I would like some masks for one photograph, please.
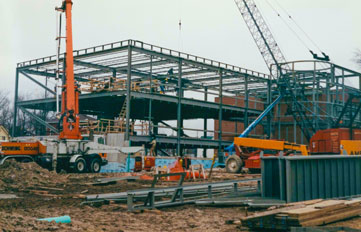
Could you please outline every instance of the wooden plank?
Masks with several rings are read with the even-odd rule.
[[[315,201],[306,205],[306,203],[302,204],[300,203],[296,205],[254,214],[248,217],[242,218],[242,225],[250,228],[283,230],[293,226],[317,226],[327,224],[357,216],[361,214],[361,199],[356,199],[352,200],[335,200]]]
[[[324,199],[316,199],[312,200],[303,201],[299,202],[289,203],[285,206],[290,206],[301,205],[305,205],[305,206],[314,204],[324,201]]]
[[[332,206],[343,204],[347,201],[345,200],[326,200],[312,205],[311,206],[318,209],[321,209]]]
[[[300,208],[305,207],[302,205],[295,205],[297,206],[292,206],[278,209],[270,210],[259,213],[257,213],[247,217],[242,217],[241,220],[245,221],[250,220],[256,218],[272,215],[274,215],[281,212],[285,210],[288,210]]]
[[[299,223],[303,226],[315,226],[329,224],[329,223],[338,221],[346,219],[357,216],[361,214],[361,210],[360,208],[356,208],[358,209],[348,210],[342,213],[339,213],[331,214],[328,216],[323,217],[314,219],[315,220],[310,220],[303,222]]]

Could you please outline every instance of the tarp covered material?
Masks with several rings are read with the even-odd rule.
[[[142,151],[144,151],[144,148],[142,147],[121,147],[120,150],[122,153],[136,153]]]

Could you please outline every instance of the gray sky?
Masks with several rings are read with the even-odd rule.
[[[263,72],[268,72],[265,64],[233,0],[81,0],[74,0],[73,17],[74,50],[122,40],[131,39],[138,40],[204,57]],[[55,54],[55,6],[61,6],[61,0],[0,0],[0,89],[5,89],[13,95],[16,63],[32,59]],[[333,62],[346,67],[361,71],[351,60],[356,49],[361,49],[361,16],[359,12],[361,8],[361,0],[277,0],[324,51],[329,54]],[[310,54],[296,38],[264,0],[256,0],[258,5],[273,33],[287,60],[310,59]],[[291,26],[296,30],[295,24],[288,20],[274,0],[268,0],[284,17]],[[304,36],[300,34],[313,50],[318,51]],[[30,92],[30,88],[22,84],[22,92]],[[179,18],[182,18],[182,30],[180,34],[178,24]]]

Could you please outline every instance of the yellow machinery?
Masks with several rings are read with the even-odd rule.
[[[308,149],[306,145],[302,145],[283,141],[263,139],[248,138],[244,138],[236,137],[234,140],[234,146],[236,154],[230,156],[226,161],[226,166],[227,172],[233,173],[237,173],[241,171],[242,166],[243,166],[253,172],[259,172],[261,167],[260,162],[260,155],[259,155],[262,150],[273,150],[277,151],[282,152],[287,155],[293,152],[297,151],[306,156],[309,155]],[[247,148],[255,148],[259,150],[251,153],[247,151]]]
[[[340,142],[340,146],[341,154],[344,155],[361,155],[361,141],[359,140],[341,140]]]
[[[238,137],[234,138],[234,144],[239,146],[241,147],[245,147],[263,149],[282,151],[288,153],[286,152],[293,151],[297,151],[301,152],[301,154],[306,156],[309,155],[308,150],[306,145],[302,145],[283,141],[273,140],[263,139],[245,138],[241,138]]]

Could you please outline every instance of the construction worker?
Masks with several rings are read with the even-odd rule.
[[[150,152],[150,156],[156,156],[156,147],[157,143],[156,138],[155,136],[152,136],[152,140],[149,144],[151,145]]]

